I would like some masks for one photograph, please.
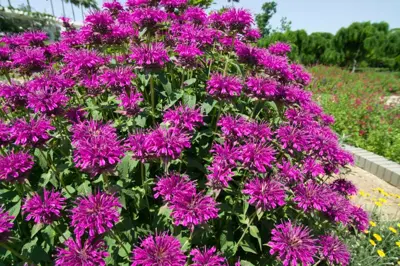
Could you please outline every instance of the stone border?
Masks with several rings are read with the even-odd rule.
[[[355,165],[384,180],[392,185],[400,188],[400,164],[396,163],[385,158],[363,149],[354,147],[347,145],[343,145],[343,148],[353,154],[355,161]]]

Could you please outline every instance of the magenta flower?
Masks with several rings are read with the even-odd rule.
[[[51,126],[50,121],[43,118],[39,118],[37,119],[32,119],[28,121],[21,119],[17,119],[13,124],[11,128],[11,137],[16,145],[38,147],[42,145],[51,138],[49,134],[48,131],[55,130],[55,127]]]
[[[65,117],[73,124],[75,124],[83,122],[88,114],[88,112],[81,107],[79,106],[75,106],[77,107],[72,107],[67,110],[65,114]]]
[[[192,132],[197,127],[204,124],[203,120],[203,116],[201,113],[200,109],[191,108],[184,105],[179,106],[168,110],[164,113],[163,120],[164,123],[168,123],[175,127],[179,128],[183,130]]]
[[[160,3],[160,5],[164,6],[168,11],[172,11],[176,8],[184,8],[187,4],[188,0],[161,0]]]
[[[308,175],[312,177],[316,177],[320,175],[324,175],[325,173],[324,169],[321,164],[314,159],[310,157],[308,157],[303,161],[303,165],[302,170],[303,174]]]
[[[44,224],[50,224],[61,216],[61,211],[65,205],[66,200],[59,192],[49,191],[45,189],[43,191],[43,197],[36,193],[31,197],[27,199],[22,207],[23,213],[27,213],[26,221],[33,220],[37,224],[43,223]]]
[[[297,203],[298,207],[305,211],[305,212],[310,211],[314,209],[320,211],[327,211],[327,209],[333,202],[334,197],[330,189],[323,185],[320,185],[314,182],[309,182],[305,184],[300,183],[294,188],[294,192],[295,196],[292,200]]]
[[[206,169],[211,173],[207,175],[208,183],[207,181],[207,186],[217,190],[222,189],[228,187],[228,182],[233,179],[232,178],[234,175],[230,166],[224,163],[214,163]]]
[[[173,197],[180,193],[190,196],[196,193],[196,189],[195,182],[190,180],[190,178],[186,175],[181,175],[177,173],[172,173],[159,179],[154,190],[156,193],[153,198],[157,198],[160,196],[167,202],[171,201]]]
[[[205,25],[207,22],[207,15],[203,8],[192,6],[188,7],[184,13],[183,12],[182,19],[183,21],[192,23],[198,25]]]
[[[82,240],[77,236],[76,241],[72,238],[67,239],[64,243],[66,249],[57,248],[57,251],[55,263],[56,266],[74,266],[78,265],[93,266],[106,266],[105,259],[110,255],[106,252],[107,248],[103,240],[95,240],[92,238],[85,241],[82,246]]]
[[[229,115],[223,115],[219,120],[217,124],[219,126],[220,126],[224,137],[228,139],[237,138],[241,138],[250,135],[252,132],[252,128],[251,130],[250,124],[246,119],[240,116],[236,117],[233,117]]]
[[[67,103],[69,99],[66,94],[66,89],[73,86],[73,81],[65,79],[61,77],[53,75],[53,76],[37,78],[28,83],[29,91],[27,98],[28,102],[28,106],[36,112],[48,113],[50,114],[64,107]]]
[[[166,233],[162,233],[154,236],[150,236],[144,239],[141,244],[133,249],[132,266],[153,266],[157,265],[180,266],[184,266],[186,262],[186,257],[181,250],[181,246],[179,241],[175,237],[171,236]]]
[[[273,44],[271,44],[268,48],[268,50],[271,54],[284,56],[285,55],[291,51],[291,47],[290,44],[285,43],[281,42],[277,42]]]
[[[226,259],[218,254],[217,254],[215,246],[210,248],[205,247],[202,249],[193,249],[190,253],[191,256],[193,256],[192,262],[193,260],[192,266],[223,266],[227,265]]]
[[[42,71],[46,66],[46,60],[44,52],[45,50],[41,48],[26,48],[15,51],[12,55],[12,58],[14,67],[18,68],[22,75],[30,75],[36,72]]]
[[[128,93],[123,93],[117,98],[122,102],[118,105],[122,107],[122,111],[120,111],[121,114],[129,116],[134,116],[141,112],[140,104],[143,100],[142,94],[135,91],[131,91]]]
[[[242,192],[242,193],[250,196],[249,204],[253,205],[257,208],[259,208],[264,211],[277,208],[279,206],[285,205],[285,192],[284,188],[282,184],[274,180],[257,178],[253,178],[246,183]]]
[[[0,180],[8,182],[23,182],[28,176],[34,164],[33,157],[27,153],[21,151],[19,152],[10,152],[8,155],[0,156]]]
[[[277,90],[278,82],[272,79],[269,79],[261,77],[249,77],[246,83],[248,93],[253,96],[260,98],[265,98],[267,99],[272,97],[277,94]]]
[[[196,60],[198,57],[203,55],[203,53],[196,45],[192,44],[187,45],[185,44],[178,44],[175,49],[174,51],[178,54],[179,59],[179,63],[183,65],[184,66],[191,67],[195,67],[196,65]]]
[[[85,18],[85,26],[90,26],[93,32],[99,33],[102,34],[106,34],[109,30],[109,26],[114,23],[113,17],[112,17],[110,12],[106,11],[95,11],[90,14],[88,14]]]
[[[122,145],[117,138],[116,130],[109,125],[93,121],[84,121],[87,122],[74,125],[73,130],[72,143],[75,147],[74,152],[74,161],[77,167],[93,176],[103,173],[107,173],[112,172],[117,163],[118,163],[124,154]]]
[[[143,132],[139,131],[134,134],[130,135],[126,141],[125,145],[127,149],[133,152],[133,158],[142,162],[145,162],[150,156],[148,149],[146,145],[146,141],[149,135]]]
[[[145,7],[151,4],[151,0],[127,0],[126,3],[127,6],[133,10],[136,8],[141,7]]]
[[[349,265],[351,256],[345,244],[341,242],[338,238],[339,237],[328,235],[322,235],[324,236],[320,236],[318,242],[320,246],[319,249],[319,253],[321,257],[331,264],[334,265],[334,264],[346,266]]]
[[[165,161],[174,160],[178,158],[181,154],[185,148],[191,148],[190,139],[186,133],[179,129],[175,127],[166,128],[160,127],[149,133],[145,141],[145,146],[148,152],[152,154],[156,157],[160,158]]]
[[[91,238],[104,233],[111,229],[115,223],[118,223],[120,217],[119,210],[122,206],[114,195],[98,192],[97,194],[79,198],[76,202],[76,207],[71,210],[71,224],[74,228],[74,232],[79,239],[87,230]]]
[[[236,161],[238,160],[240,156],[240,152],[238,148],[232,145],[228,142],[224,142],[222,145],[215,143],[210,151],[211,152],[213,152],[213,164],[226,165],[230,167],[236,167],[237,165]]]
[[[231,8],[226,10],[225,10],[222,15],[222,19],[227,25],[231,31],[243,32],[245,29],[250,28],[252,23],[253,23],[253,19],[251,14],[248,10],[242,9]]]
[[[272,162],[275,161],[275,152],[272,147],[268,146],[264,143],[247,143],[249,144],[242,145],[239,149],[241,150],[241,154],[238,161],[242,161],[243,167],[255,172],[265,173],[268,168],[272,166]]]
[[[247,41],[254,42],[258,41],[262,36],[259,30],[257,29],[247,29],[244,35],[244,36]]]
[[[40,31],[28,31],[23,33],[22,33],[21,37],[27,45],[32,46],[43,46],[45,41],[48,40],[48,36],[46,32]]]
[[[79,50],[71,50],[70,52],[66,53],[63,60],[65,64],[63,71],[65,73],[72,76],[80,76],[92,73],[96,71],[100,67],[106,63],[106,60],[100,54],[95,51],[81,49]]]
[[[8,124],[3,123],[3,121],[0,121],[0,147],[3,146],[4,146],[10,143],[10,128]]]
[[[357,189],[355,185],[350,181],[341,178],[336,180],[330,184],[331,189],[343,195],[343,196],[347,196],[356,195],[357,193]]]
[[[305,86],[309,85],[311,81],[311,75],[305,71],[301,65],[296,64],[292,64],[291,63],[290,68],[293,74],[294,79],[298,82]]]
[[[107,10],[113,15],[116,16],[121,11],[123,11],[123,6],[117,1],[119,0],[114,0],[107,2],[103,3],[103,7]]]
[[[218,211],[217,204],[213,198],[200,192],[199,193],[190,195],[188,194],[179,193],[173,197],[170,207],[172,210],[171,216],[173,217],[174,223],[176,225],[182,225],[188,227],[192,230],[194,229],[194,226],[205,223],[209,220],[212,219],[218,218]]]
[[[9,237],[11,233],[11,230],[14,225],[12,221],[13,221],[15,217],[9,215],[9,213],[3,208],[5,207],[0,207],[0,243],[3,242],[5,242]]]
[[[211,78],[210,79],[207,83],[207,92],[212,96],[223,99],[224,98],[230,98],[234,96],[238,96],[241,94],[242,88],[242,84],[239,78],[234,76],[227,76],[225,77],[221,74],[212,74]]]
[[[6,104],[8,105],[13,109],[20,107],[25,107],[27,103],[27,99],[28,89],[23,85],[15,83],[12,83],[11,85],[0,83],[0,96],[4,99]]]
[[[133,11],[131,14],[133,22],[134,22],[141,27],[145,27],[149,29],[153,28],[154,27],[158,24],[163,22],[167,20],[167,16],[166,12],[160,9],[152,7],[147,7],[145,8],[139,8],[133,9]]]
[[[166,50],[163,43],[159,42],[160,43],[143,44],[136,46],[132,47],[130,57],[138,66],[143,67],[147,69],[158,69],[163,67],[165,63],[171,61]]]
[[[281,163],[277,163],[277,166],[279,170],[278,174],[279,176],[280,177],[287,182],[291,183],[295,182],[302,181],[304,178],[301,173],[300,169],[297,168],[297,167],[290,165],[292,164],[284,159],[283,159]]]
[[[279,258],[283,263],[284,266],[297,266],[299,262],[303,265],[311,265],[314,261],[313,256],[317,253],[316,240],[311,237],[310,230],[306,227],[293,225],[292,222],[288,221],[275,226],[271,233],[272,234],[271,241],[267,244],[271,247],[270,254],[272,255],[277,254]]]
[[[350,208],[350,219],[351,219],[350,223],[355,226],[356,229],[360,231],[363,231],[368,229],[369,225],[369,220],[368,213],[358,206],[355,206],[351,205]]]
[[[107,69],[99,76],[99,80],[101,84],[101,85],[113,92],[118,93],[129,92],[133,87],[131,83],[131,81],[137,76],[133,73],[133,69],[129,67],[125,67],[125,68],[120,67],[118,68],[111,69]]]
[[[353,211],[353,207],[349,201],[341,195],[336,193],[332,196],[332,200],[330,205],[326,212],[325,212],[330,219],[336,222],[339,222],[345,225],[347,225],[351,220],[351,215]]]

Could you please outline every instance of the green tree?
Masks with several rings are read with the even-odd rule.
[[[271,27],[269,23],[272,16],[276,13],[277,9],[277,3],[275,2],[267,2],[262,5],[262,13],[256,15],[256,24],[263,36],[267,36],[270,32],[271,31]]]

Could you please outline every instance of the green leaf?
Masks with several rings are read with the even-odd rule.
[[[51,173],[43,173],[40,178],[39,183],[40,187],[44,187],[49,183],[52,176]]]
[[[137,126],[144,128],[146,125],[146,117],[141,115],[139,115],[135,118],[135,122]]]
[[[90,181],[86,180],[84,182],[77,187],[77,191],[79,195],[88,195],[92,192],[91,185]]]
[[[201,108],[202,113],[206,114],[207,115],[211,112],[215,105],[216,105],[217,101],[216,101],[212,99],[212,100],[208,102],[206,101],[202,103]]]
[[[257,254],[257,252],[255,248],[251,243],[244,240],[240,243],[240,247],[246,252],[253,253],[253,254]]]
[[[197,96],[193,95],[184,94],[183,99],[183,103],[186,105],[191,108],[194,108],[196,104],[196,97]]]
[[[8,210],[9,214],[15,218],[13,219],[14,221],[19,214],[21,209],[21,200],[18,200],[16,204]]]
[[[124,244],[125,249],[121,247],[119,245],[118,255],[123,258],[124,258],[130,255],[129,253],[126,253],[125,248],[128,252],[129,251],[131,250],[131,245],[128,243],[124,243],[123,246]]]
[[[120,177],[125,179],[129,177],[129,173],[134,170],[137,165],[138,165],[138,161],[132,159],[132,155],[130,154],[128,154],[124,156],[117,168],[119,173],[120,173]]]
[[[183,94],[183,92],[181,91],[177,92],[172,92],[170,96],[170,101],[168,105],[165,105],[167,106],[163,109],[165,110],[169,109],[172,106],[180,99],[182,98]]]
[[[41,223],[39,224],[35,224],[32,229],[31,232],[31,238],[32,238],[43,228],[43,224]]]
[[[171,95],[172,91],[172,86],[168,79],[164,73],[162,73],[158,76],[161,83],[165,91],[168,96]]]
[[[240,260],[240,265],[243,266],[253,266],[255,265],[250,262],[245,260]]]
[[[196,78],[193,78],[189,79],[185,81],[184,81],[183,85],[184,87],[188,87],[195,83],[196,82]]]
[[[44,156],[46,156],[47,156],[47,153],[44,151],[41,152],[39,149],[35,149],[34,153],[35,157],[37,157],[39,160],[39,165],[43,170],[47,170],[48,168],[48,164],[46,158]],[[44,155],[43,157],[43,153]]]
[[[258,240],[259,246],[261,251],[262,249],[262,243],[260,233],[257,227],[253,225],[251,225],[249,229],[250,229],[250,235]]]

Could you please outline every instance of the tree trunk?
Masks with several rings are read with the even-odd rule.
[[[65,8],[64,4],[64,0],[61,0],[62,5],[63,17],[66,17]]]
[[[82,3],[80,4],[82,19],[83,22],[84,20],[84,11]]]
[[[11,2],[11,0],[8,0],[8,6],[11,7],[12,7]]]
[[[71,10],[72,10],[73,20],[76,21],[74,9],[72,2],[70,0]]]
[[[53,1],[54,0],[50,0],[51,8],[53,17],[54,16],[55,16],[54,8]]]
[[[350,73],[354,73],[356,69],[357,63],[357,59],[360,52],[360,48],[362,47],[359,47],[353,60],[352,72]]]

